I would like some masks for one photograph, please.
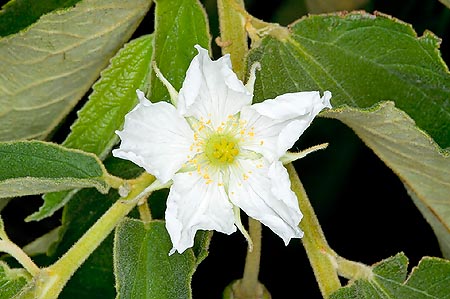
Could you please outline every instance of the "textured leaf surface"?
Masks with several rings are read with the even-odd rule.
[[[401,179],[409,191],[416,205],[433,228],[440,242],[442,250],[446,256],[450,258],[450,158],[448,152],[442,152],[432,139],[422,131],[418,130],[413,121],[406,113],[394,107],[393,102],[385,102],[370,109],[346,108],[340,108],[325,113],[325,117],[332,117],[340,120],[352,128],[356,133]]]
[[[46,137],[72,108],[89,88],[110,58],[131,35],[149,8],[150,2],[146,0],[124,1],[120,0],[86,0],[69,9],[51,13],[42,17],[35,23],[23,31],[0,40],[0,68],[2,72],[0,76],[0,140],[7,140],[32,138],[41,139]]]
[[[115,130],[119,129],[123,124],[125,114],[129,112],[137,102],[136,89],[143,87],[149,72],[153,38],[150,34],[132,41],[128,44],[112,59],[109,67],[103,71],[100,78],[93,87],[93,92],[85,106],[78,113],[78,118],[71,128],[71,132],[62,145],[71,148],[75,148],[96,154],[102,159],[110,152],[113,146],[118,140]],[[27,221],[36,221],[50,216],[70,199],[77,190],[45,194],[44,199],[44,204],[39,211],[27,217]]]
[[[356,280],[347,287],[342,288],[331,295],[329,299],[348,299],[352,298],[365,299],[404,299],[402,298],[427,299],[432,298],[441,299],[450,298],[450,261],[442,259],[426,257],[422,259],[417,267],[413,268],[412,272],[406,280],[408,262],[407,258],[402,254],[398,254],[375,265],[374,265],[372,274],[370,278]]]
[[[113,146],[118,140],[115,130],[120,129],[124,121],[125,114],[129,112],[137,103],[136,89],[143,89],[146,78],[149,72],[152,53],[152,47],[153,35],[147,35],[134,40],[129,43],[111,59],[110,65],[101,74],[101,78],[93,86],[93,93],[89,96],[89,100],[86,104],[78,113],[78,118],[71,128],[71,132],[63,143],[66,147],[79,149],[96,154],[102,159],[110,152]]]
[[[257,61],[261,62],[262,68],[257,77],[255,99],[260,100],[275,97],[281,93],[305,90],[330,90],[333,94],[332,103],[334,107],[344,104],[355,107],[369,107],[382,100],[394,100],[397,107],[408,113],[414,120],[418,127],[426,131],[443,148],[450,147],[450,108],[448,100],[450,96],[450,75],[447,67],[443,62],[438,51],[439,39],[429,32],[418,38],[412,28],[406,24],[387,16],[362,13],[315,16],[304,18],[293,25],[288,35],[264,38],[260,47],[252,50],[249,56],[250,63]]]
[[[36,141],[20,141],[14,142],[0,143],[0,165],[3,165],[0,175],[0,198],[20,196],[77,188],[95,187],[102,192],[106,192],[109,188],[103,178],[105,173],[102,164],[94,155],[75,150],[69,150],[61,146],[55,144]]]
[[[290,35],[264,38],[260,47],[252,50],[249,61],[260,61],[262,65],[255,87],[257,101],[288,92],[307,90],[330,90],[334,96],[331,101],[335,110],[326,114],[342,121],[353,129],[358,135],[402,180],[409,190],[416,204],[432,226],[438,237],[444,253],[449,256],[450,215],[449,166],[448,152],[441,150],[437,144],[419,129],[425,130],[443,147],[450,145],[450,115],[448,101],[450,94],[450,75],[437,50],[438,40],[428,32],[424,37],[418,38],[409,26],[386,16],[353,13],[340,15],[312,16],[301,20],[293,26]],[[397,110],[390,104],[383,104],[367,111],[360,110],[381,102],[386,99],[394,100]]]
[[[174,86],[176,90],[180,89],[185,76],[185,73],[192,59],[197,52],[193,45],[198,44],[209,50],[210,40],[209,29],[206,15],[202,6],[198,0],[157,0],[155,14],[155,32],[154,55],[153,59],[167,80]],[[154,102],[164,100],[170,100],[167,90],[156,76],[154,72],[151,73],[151,84],[150,99]]]
[[[170,239],[163,221],[154,221],[145,225],[143,221],[127,218],[116,228],[114,251],[114,264],[118,297],[122,299],[129,298],[157,298],[161,299],[182,298],[191,298],[190,282],[196,263],[192,250],[188,250],[181,254],[176,253],[170,256],[168,254],[172,246]]]
[[[38,1],[30,0],[12,0],[3,6],[0,12],[0,36],[4,36],[16,33],[35,22],[40,17],[44,14],[56,9],[68,7],[80,1],[81,0],[42,0]]]
[[[0,299],[9,299],[14,298],[16,294],[18,294],[22,287],[26,285],[26,284],[30,278],[26,271],[23,269],[10,269],[6,263],[0,260]]]

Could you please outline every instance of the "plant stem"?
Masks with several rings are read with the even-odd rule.
[[[230,54],[231,59],[234,72],[236,73],[239,79],[244,80],[246,69],[246,60],[248,49],[248,42],[247,33],[245,27],[246,21],[244,16],[236,10],[236,6],[240,7],[244,10],[244,4],[243,0],[218,0],[217,2],[221,36],[219,40],[216,40],[218,44],[222,49],[222,54]]]
[[[16,259],[32,276],[34,276],[38,274],[40,270],[39,268],[23,250],[18,246],[12,242],[8,240],[0,240],[0,252],[4,252],[7,253]]]
[[[149,190],[149,186],[154,182],[155,178],[145,172],[141,177],[134,181],[131,191],[128,196],[115,202],[80,239],[56,262],[47,268],[41,270],[38,276],[35,280],[39,282],[33,291],[35,299],[56,299],[67,282],[75,272],[90,255],[112,231],[115,227],[135,206],[140,198],[146,195],[153,190]]]
[[[291,181],[291,187],[297,196],[301,210],[304,216],[300,224],[300,226],[304,232],[304,236],[302,241],[312,267],[321,292],[324,298],[328,298],[330,294],[340,288],[341,286],[337,273],[337,265],[336,261],[337,255],[329,246],[326,240],[316,215],[303,187],[298,175],[292,163],[286,165]]]
[[[147,224],[151,222],[152,221],[152,217],[151,213],[147,200],[143,200],[145,201],[138,203],[138,209],[140,216],[140,217],[144,224]]]
[[[243,277],[240,281],[240,291],[246,295],[242,298],[255,298],[259,293],[259,283],[258,279],[260,267],[261,247],[262,234],[261,233],[262,228],[260,222],[254,219],[249,217],[249,233],[251,238],[253,242],[253,249],[247,251]]]
[[[360,279],[370,280],[373,275],[372,268],[364,264],[357,262],[348,260],[337,255],[336,260],[337,266],[337,270],[340,276],[353,280]]]

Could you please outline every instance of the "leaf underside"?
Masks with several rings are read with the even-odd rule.
[[[131,35],[147,11],[150,4],[149,0],[105,1],[84,0],[78,3],[72,8],[56,11],[43,16],[35,23],[23,31],[6,37],[0,40],[0,69],[5,70],[0,77],[0,141],[22,139],[45,139],[88,90],[110,58]]]
[[[401,253],[395,256],[382,261],[377,264],[373,267],[373,275],[368,279],[360,279],[353,282],[346,287],[340,289],[331,295],[329,299],[348,299],[352,298],[365,299],[393,299],[414,298],[416,299],[437,298],[441,299],[450,298],[450,285],[449,281],[450,273],[450,261],[438,258],[426,257],[421,260],[418,266],[413,268],[412,272],[407,279],[407,273],[408,259]]]

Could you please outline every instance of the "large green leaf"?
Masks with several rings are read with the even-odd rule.
[[[114,245],[114,265],[116,280],[116,286],[118,293],[118,298],[124,299],[127,298],[150,298],[166,299],[177,298],[191,298],[190,280],[196,265],[196,261],[193,253],[191,249],[187,250],[182,254],[176,253],[169,256],[169,252],[172,247],[171,241],[165,227],[164,222],[160,221],[153,221],[147,224],[135,219],[126,218],[116,229]]]
[[[450,292],[450,285],[449,281],[450,275],[450,261],[437,258],[426,257],[421,260],[418,266],[413,269],[409,277],[406,279],[407,274],[408,260],[404,254],[400,253],[395,256],[382,261],[373,266],[372,271],[368,277],[351,282],[348,287],[341,288],[330,296],[330,299],[348,299],[352,298],[365,299],[401,299],[405,298],[424,299],[433,298],[440,299],[449,298]]]
[[[150,0],[83,0],[72,8],[53,12],[44,16],[25,30],[0,40],[0,69],[3,70],[0,79],[0,140],[7,140],[31,138],[41,139],[46,137],[72,108],[93,83],[110,58],[131,35],[149,8]]]
[[[312,16],[301,20],[293,26],[290,34],[265,38],[260,47],[252,51],[249,61],[261,61],[262,67],[255,89],[257,101],[287,92],[306,90],[330,90],[333,94],[332,103],[336,110],[320,114],[339,119],[353,129],[358,135],[402,180],[409,190],[416,204],[432,226],[438,237],[445,256],[450,255],[450,185],[448,181],[450,169],[448,153],[440,148],[434,141],[420,130],[417,125],[446,147],[450,144],[450,116],[448,102],[450,95],[450,75],[437,50],[437,40],[430,32],[418,40],[409,26],[384,16],[354,13],[341,15]],[[395,105],[384,103],[367,110],[363,110],[386,99],[395,100]]]
[[[0,175],[0,198],[20,196],[78,188],[96,187],[101,192],[106,193],[109,187],[106,181],[108,175],[101,162],[94,155],[76,150],[70,150],[55,144],[36,141],[20,141],[12,142],[0,143],[0,165],[3,165]]]
[[[101,78],[93,85],[93,93],[89,96],[89,100],[86,104],[78,113],[78,118],[71,128],[71,132],[63,143],[66,147],[79,149],[96,154],[102,159],[110,152],[112,147],[118,140],[115,130],[119,129],[123,124],[125,114],[129,112],[136,103],[136,89],[143,88],[149,71],[152,48],[153,35],[147,35],[134,40],[121,49],[111,61],[110,66],[101,73]],[[50,216],[70,200],[76,190],[46,194],[44,198],[44,204],[39,211],[27,217],[27,221],[37,221]]]
[[[6,263],[0,260],[0,299],[10,299],[15,297],[26,284],[30,279],[30,275],[23,269],[10,269]]]
[[[153,59],[167,80],[174,86],[176,90],[180,89],[190,62],[196,53],[194,45],[198,44],[208,49],[210,44],[210,37],[208,23],[204,9],[198,0],[157,0],[155,14],[155,31],[154,54]],[[151,89],[149,93],[151,101],[170,100],[167,90],[156,76],[153,71],[151,74]]]
[[[81,0],[42,0],[38,1],[30,0],[13,0],[5,4],[0,11],[0,36],[4,36],[16,33],[35,22],[37,20],[44,14],[56,9],[70,7]]]
[[[417,206],[430,224],[438,237],[443,253],[450,258],[450,158],[448,152],[442,152],[432,139],[426,134],[415,127],[414,121],[404,112],[394,107],[393,102],[385,102],[370,109],[363,109],[343,107],[324,113],[328,117],[332,117],[340,120],[352,128],[357,134],[400,178],[404,183]]]
[[[259,61],[263,68],[257,76],[255,97],[258,101],[276,96],[281,93],[305,90],[329,90],[333,93],[332,103],[335,108],[344,104],[356,107],[369,107],[382,100],[394,100],[397,107],[408,113],[414,120],[418,127],[428,132],[442,148],[450,147],[450,107],[447,102],[450,97],[450,75],[447,67],[443,62],[438,51],[439,39],[429,32],[425,32],[424,36],[419,38],[410,26],[389,16],[357,12],[346,14],[311,16],[296,22],[285,34],[274,34],[263,39],[261,46],[251,51],[248,62]]]

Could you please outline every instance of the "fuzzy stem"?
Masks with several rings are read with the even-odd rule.
[[[243,277],[240,282],[239,288],[240,292],[244,293],[246,297],[242,298],[255,298],[258,293],[259,295],[259,283],[258,279],[260,267],[261,248],[262,230],[261,224],[259,221],[249,218],[249,231],[250,237],[253,242],[253,247],[251,251],[250,248],[247,252],[245,264]]]
[[[152,217],[151,213],[147,200],[146,200],[141,203],[138,203],[138,209],[140,216],[140,217],[144,224],[147,224],[151,222],[152,221]]]
[[[363,279],[368,280],[373,276],[372,268],[362,263],[357,262],[349,260],[339,256],[336,257],[337,270],[340,276],[344,277],[351,280]]]
[[[67,282],[75,272],[91,254],[111,232],[116,226],[135,206],[140,198],[144,197],[154,190],[149,190],[149,186],[155,181],[154,177],[145,172],[141,177],[134,181],[132,185],[132,189],[128,196],[115,202],[95,224],[55,263],[47,268],[42,269],[35,279],[38,283],[32,292],[35,299],[56,299]]]
[[[337,273],[337,268],[338,266],[336,262],[337,255],[329,246],[326,240],[316,215],[303,187],[298,175],[293,165],[291,163],[286,165],[290,177],[292,190],[294,191],[298,199],[301,210],[304,216],[300,224],[301,229],[305,232],[302,241],[305,249],[323,297],[327,298],[335,291],[341,287],[341,285]]]
[[[18,246],[12,242],[8,240],[0,240],[0,252],[4,252],[7,253],[16,259],[32,276],[34,276],[38,274],[40,270],[39,268],[23,250]]]

